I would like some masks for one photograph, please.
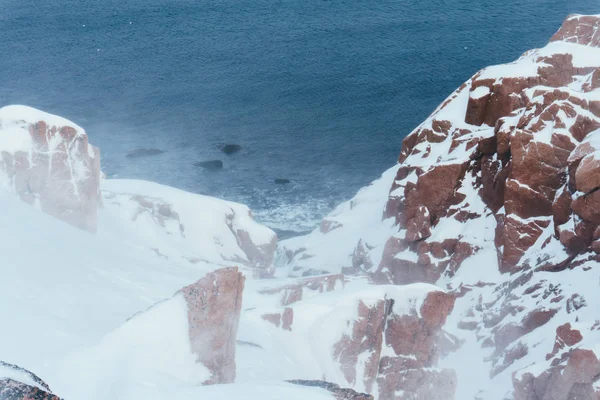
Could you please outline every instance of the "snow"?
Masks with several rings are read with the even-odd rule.
[[[17,118],[24,114],[28,114],[29,108],[18,106],[8,106],[6,107],[0,108],[0,150],[13,154],[14,154],[20,151],[28,153],[31,149],[33,145],[31,137],[29,134],[28,125],[23,118]]]
[[[195,362],[189,349],[186,308],[181,296],[172,297],[179,289],[195,281],[219,266],[191,264],[177,259],[167,260],[141,246],[131,246],[116,220],[102,225],[98,235],[86,233],[44,214],[15,198],[7,192],[0,191],[0,208],[12,211],[0,214],[0,226],[10,228],[0,230],[0,245],[2,252],[3,278],[0,282],[0,318],[3,328],[0,350],[2,360],[30,370],[47,382],[54,392],[65,398],[132,400],[140,399],[237,398],[264,399],[299,398],[332,399],[331,394],[322,390],[286,384],[277,376],[269,381],[269,371],[260,370],[262,360],[253,353],[241,350],[237,360],[240,379],[236,385],[202,387],[197,384],[206,377],[207,370]],[[248,280],[248,302],[259,296],[270,302],[269,296],[256,295],[255,288],[264,281]],[[300,378],[303,373],[314,378],[320,378],[291,365],[285,378]],[[244,378],[250,370],[254,373],[252,381]],[[254,331],[255,335],[264,335],[265,329]],[[30,383],[26,378],[12,374],[17,379]],[[271,370],[280,370],[279,364],[272,364]],[[147,226],[140,224],[139,229],[143,231]],[[253,320],[252,315],[242,318]]]
[[[210,386],[199,388],[191,388],[179,390],[175,393],[171,392],[167,395],[174,397],[162,397],[160,393],[152,392],[148,393],[148,397],[142,398],[145,400],[163,400],[166,398],[176,400],[188,400],[192,398],[218,400],[232,400],[236,399],[259,400],[304,400],[308,399],[315,400],[335,400],[334,396],[330,393],[324,390],[317,388],[300,386],[292,384],[275,381],[273,382],[262,382],[241,384]]]
[[[550,57],[556,54],[571,54],[573,57],[573,66],[577,68],[597,67],[600,56],[600,48],[581,45],[562,41],[549,42],[544,48],[529,51],[516,61],[511,63],[493,66],[483,69],[478,79],[480,80],[489,79],[501,80],[502,78],[513,77],[533,77],[538,75],[538,68],[546,66],[544,63],[537,62],[538,58],[543,57]]]
[[[67,361],[62,374],[78,384],[70,384],[68,390],[60,393],[71,398],[103,399],[110,398],[127,398],[124,393],[115,393],[114,387],[126,388],[126,393],[154,392],[158,390],[162,391],[172,388],[198,386],[204,381],[210,378],[211,374],[205,366],[196,362],[196,358],[191,349],[188,330],[187,304],[181,293],[171,299],[157,304],[147,311],[133,318],[103,338],[100,343],[77,354]]]
[[[375,181],[369,186],[361,189],[353,199],[341,204],[329,215],[325,219],[339,223],[342,227],[323,234],[318,228],[307,235],[282,241],[278,250],[278,266],[285,267],[278,270],[280,274],[291,274],[294,268],[314,268],[335,273],[339,273],[342,267],[352,266],[351,256],[361,238],[369,246],[373,247],[372,254],[381,254],[384,243],[397,229],[392,218],[383,221],[383,216],[390,188],[398,170],[398,166],[394,166],[382,174],[381,178]],[[297,252],[296,256],[290,261],[285,258],[288,251]],[[301,249],[310,249],[307,253]]]
[[[69,389],[68,381],[63,388],[57,375],[56,362],[72,352],[95,343],[106,333],[120,326],[128,317],[171,295],[178,289],[202,276],[198,270],[181,265],[176,268],[147,253],[125,246],[117,240],[111,240],[110,235],[100,240],[92,235],[78,230],[42,213],[2,192],[0,198],[1,207],[12,211],[0,214],[0,226],[11,228],[0,230],[0,240],[3,256],[3,278],[0,282],[2,297],[0,304],[0,320],[5,328],[0,346],[3,361],[25,367],[51,383],[51,387],[59,393]]]
[[[35,122],[42,121],[46,122],[48,126],[62,127],[67,126],[74,128],[77,132],[85,133],[84,129],[75,124],[71,121],[59,116],[54,115],[28,106],[20,105],[11,105],[0,108],[0,121],[22,121]]]
[[[11,379],[40,389],[46,391],[46,389],[35,380],[30,374],[25,371],[14,368],[0,364],[0,379]]]
[[[96,236],[80,231],[50,217],[6,194],[1,194],[0,205],[12,212],[0,214],[0,225],[12,228],[0,231],[4,265],[1,284],[0,319],[5,327],[0,345],[0,353],[5,360],[32,370],[50,384],[54,392],[66,398],[105,399],[181,399],[193,397],[222,398],[299,398],[331,399],[332,395],[322,390],[281,383],[285,379],[327,379],[344,385],[345,380],[331,354],[332,344],[339,340],[346,329],[346,321],[352,321],[356,316],[358,302],[374,303],[385,298],[395,298],[394,312],[398,313],[418,310],[425,294],[438,288],[432,285],[420,284],[406,286],[371,286],[364,280],[355,280],[333,292],[310,296],[294,305],[293,332],[284,331],[263,320],[260,315],[271,310],[278,311],[277,296],[258,294],[259,290],[283,282],[247,280],[238,338],[259,344],[263,348],[238,346],[238,379],[235,385],[202,387],[197,384],[206,378],[207,370],[194,362],[187,334],[186,307],[181,295],[171,297],[177,290],[203,276],[204,272],[195,265],[183,262],[171,262],[141,248],[132,247],[122,240],[124,234],[109,230],[109,223]]]
[[[258,281],[250,281],[250,287],[245,294],[243,308],[249,310],[243,313],[238,335],[239,339],[259,344],[262,348],[240,347],[237,382],[243,383],[255,381],[261,375],[272,380],[305,379],[325,379],[346,388],[353,385],[344,378],[338,363],[333,357],[333,347],[345,334],[352,335],[350,323],[357,318],[358,304],[362,301],[368,306],[373,306],[379,301],[386,299],[394,299],[394,313],[398,315],[410,314],[418,315],[423,300],[430,291],[443,291],[434,285],[424,284],[415,284],[403,286],[378,286],[370,285],[367,280],[356,278],[347,283],[343,289],[315,295],[293,304],[294,319],[291,332],[285,331],[262,319],[261,315],[265,313],[282,312],[283,308],[273,305],[272,296],[255,295],[259,291],[252,285],[269,285]],[[354,389],[359,391],[364,389],[359,378]],[[260,372],[253,366],[258,362],[253,360],[260,360]]]
[[[473,99],[479,99],[491,93],[489,87],[485,86],[480,86],[476,88],[470,93],[470,97]]]
[[[583,140],[575,149],[569,156],[568,161],[571,162],[575,161],[587,155],[591,152],[595,152],[600,151],[600,128],[589,133]]]
[[[0,242],[3,254],[3,278],[0,282],[0,320],[5,328],[0,345],[2,359],[31,370],[50,384],[53,391],[66,398],[106,399],[172,399],[198,397],[233,398],[332,398],[331,394],[319,389],[283,384],[283,379],[327,379],[342,384],[346,383],[331,353],[330,345],[340,339],[345,322],[355,319],[357,302],[361,300],[370,304],[387,297],[396,299],[395,312],[419,307],[419,297],[436,287],[428,285],[401,287],[370,286],[365,280],[355,280],[329,294],[306,290],[304,300],[294,305],[293,332],[284,331],[263,320],[261,314],[271,311],[281,312],[277,295],[259,295],[260,289],[294,280],[247,280],[238,339],[258,343],[262,348],[238,345],[236,384],[219,387],[199,387],[207,371],[195,362],[189,348],[185,309],[182,297],[172,295],[220,265],[208,263],[190,263],[183,255],[193,244],[186,245],[183,238],[171,239],[169,259],[150,251],[151,246],[174,235],[159,231],[174,228],[167,225],[150,233],[153,221],[141,219],[132,222],[127,203],[109,204],[106,193],[134,193],[153,196],[172,203],[186,225],[185,233],[194,232],[193,223],[201,223],[202,212],[208,213],[210,231],[203,236],[187,235],[205,255],[213,256],[223,265],[222,253],[212,254],[214,236],[231,233],[225,227],[224,215],[233,209],[243,217],[238,224],[245,227],[253,225],[244,206],[189,194],[170,188],[145,182],[125,181],[105,181],[105,209],[101,211],[98,234],[94,235],[76,229],[36,210],[5,192],[0,192],[0,206],[12,212],[0,214],[0,226],[11,228],[0,230]],[[368,207],[357,203],[344,211],[365,211]],[[386,187],[396,174],[394,169],[387,173]],[[362,200],[376,200],[363,190]],[[374,222],[381,223],[381,208]],[[237,247],[226,249],[235,253]]]
[[[245,265],[249,266],[253,264],[240,245],[238,231],[248,232],[251,241],[257,246],[267,246],[276,239],[276,233],[254,221],[248,208],[244,205],[195,194],[147,181],[108,179],[102,182],[104,207],[99,216],[99,236],[104,236],[104,232],[113,235],[117,232],[123,241],[134,247],[144,247],[149,251],[160,254],[170,260],[177,260],[181,262],[199,262],[224,266]],[[166,205],[176,213],[177,217],[167,217],[161,222],[160,205]],[[154,204],[152,209],[141,207],[140,198],[143,204],[149,203]]]
[[[536,57],[529,53],[516,61],[511,63],[488,67],[484,69],[478,79],[482,80],[489,79],[494,79],[496,80],[508,77],[533,77],[538,75],[538,69],[540,64],[536,62]]]
[[[557,42],[552,42],[540,50],[538,56],[551,56],[554,54],[571,54],[573,57],[573,67],[580,68],[597,67],[600,56],[600,47],[584,46],[578,44],[561,41],[555,41]]]

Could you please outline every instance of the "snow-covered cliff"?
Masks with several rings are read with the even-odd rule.
[[[597,137],[600,133],[600,17],[572,15],[544,48],[530,51],[513,63],[486,68],[473,76],[436,109],[431,116],[404,140],[398,165],[326,218],[319,229],[307,236],[282,242],[277,256],[292,276],[323,270],[369,275],[375,282],[401,285],[417,282],[429,282],[456,294],[456,305],[444,328],[464,344],[440,359],[438,365],[457,371],[457,398],[567,399],[598,392],[599,323],[593,307],[598,304],[600,213],[597,153]]]

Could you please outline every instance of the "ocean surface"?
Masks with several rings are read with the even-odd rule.
[[[543,46],[569,13],[600,13],[599,0],[130,0],[0,0],[0,104],[26,104],[69,118],[85,128],[92,142],[101,148],[103,169],[109,176],[144,179],[248,204],[259,221],[279,230],[300,232],[312,229],[324,214],[395,164],[403,138],[449,94],[476,71],[488,65],[512,61],[527,49]],[[136,148],[156,148],[166,151],[159,155],[131,160],[125,155]],[[225,167],[216,173],[193,166],[194,162],[221,159]],[[222,142],[242,145],[241,152],[227,156],[218,149]],[[292,180],[288,185],[274,184],[276,177]]]

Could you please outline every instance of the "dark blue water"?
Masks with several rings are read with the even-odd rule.
[[[510,61],[529,48],[543,46],[569,12],[600,13],[598,0],[259,0],[0,0],[0,104],[24,103],[66,117],[85,127],[93,143],[102,148],[104,172],[124,178],[142,178],[250,204],[259,219],[273,227],[306,230],[335,204],[347,198],[395,162],[403,139],[433,108],[466,79],[485,65]],[[125,154],[139,146],[165,149],[164,155],[130,161]],[[224,171],[211,173],[192,166],[194,162],[218,158],[224,160]],[[220,142],[241,143],[243,151],[227,157],[217,149]],[[274,185],[274,178],[291,178],[290,185]]]

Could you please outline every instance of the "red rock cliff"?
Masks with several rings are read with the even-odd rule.
[[[400,165],[386,209],[386,215],[395,217],[401,231],[388,245],[379,269],[393,282],[435,281],[442,275],[453,275],[463,260],[482,247],[472,233],[459,231],[460,227],[476,224],[470,222],[492,216],[496,222],[494,237],[501,272],[515,272],[532,266],[549,270],[558,270],[572,266],[576,257],[584,254],[586,259],[598,259],[596,251],[600,252],[600,179],[597,174],[600,133],[600,48],[598,41],[598,17],[571,16],[544,49],[527,52],[515,63],[483,69],[458,89],[431,117],[404,140],[400,158]],[[441,237],[432,233],[437,227],[454,223],[459,229],[455,237]],[[417,262],[395,256],[406,248],[420,254]],[[535,247],[540,260],[529,257],[530,250]]]
[[[572,15],[544,48],[528,51],[513,63],[485,68],[462,85],[403,141],[398,165],[329,216],[326,228],[284,245],[292,270],[309,271],[330,264],[329,272],[367,273],[376,283],[402,285],[421,281],[436,284],[456,294],[457,300],[447,322],[438,327],[456,335],[464,343],[445,359],[456,374],[457,398],[498,399],[597,399],[600,395],[597,346],[600,341],[600,321],[594,306],[600,303],[597,286],[600,279],[600,81],[600,16]],[[428,399],[427,389],[452,399],[447,385],[407,374],[395,385],[379,387],[381,395],[398,398]],[[424,333],[420,332],[405,344],[411,355],[432,347],[420,343]],[[384,357],[372,369],[404,370],[402,360],[386,361]],[[379,316],[384,305],[360,311],[362,317]],[[353,340],[343,345],[340,354],[352,360]],[[335,259],[330,256],[331,249],[341,243],[344,248]],[[378,347],[378,341],[356,340],[362,346]],[[378,329],[366,323],[357,333]],[[428,371],[428,364],[417,364],[421,371]],[[348,369],[346,377],[351,382],[353,369]],[[386,197],[379,188],[389,189]],[[385,205],[376,199],[386,198]]]

